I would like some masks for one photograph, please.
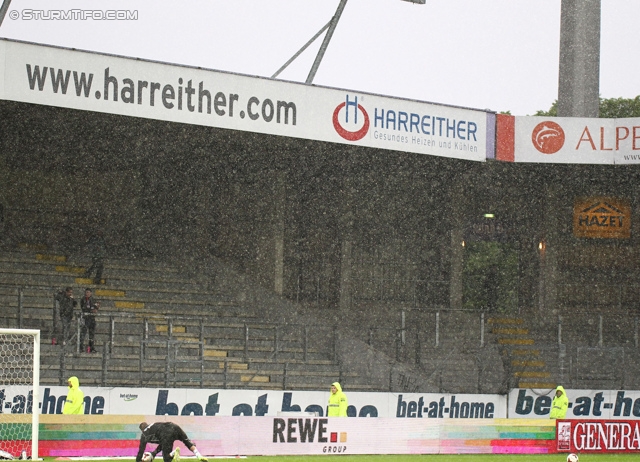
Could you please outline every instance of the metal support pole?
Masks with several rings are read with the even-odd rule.
[[[202,354],[200,358],[200,388],[204,388],[204,382],[205,364],[204,355]],[[201,342],[200,346],[202,352],[203,350],[203,344]]]
[[[115,320],[114,316],[110,316],[110,333],[109,350],[109,354],[113,354],[114,343],[115,333]]]
[[[59,381],[59,385],[62,386],[65,384],[66,368],[66,358],[65,349],[64,347],[60,349],[60,364]]]
[[[145,358],[146,358],[147,344],[146,340],[147,341],[149,337],[149,326],[148,319],[144,317],[143,337],[143,341],[141,344],[141,360]]]
[[[558,316],[558,345],[562,345],[562,316]]]
[[[323,58],[330,41],[337,25],[341,15],[346,5],[347,0],[341,0],[335,13],[330,23],[322,44],[313,64],[312,68],[306,80],[305,84],[312,84],[313,80]]]
[[[249,333],[249,328],[247,324],[245,324],[244,327],[245,332],[244,339],[244,352],[243,361],[247,363],[248,357],[248,353]],[[226,368],[226,363],[225,366]]]
[[[199,343],[200,341],[199,348],[199,352],[201,360],[205,359],[204,358],[204,323],[202,318],[201,317],[199,324],[199,330],[200,334],[199,335]]]
[[[108,360],[108,356],[106,350],[107,349],[103,349],[102,357],[102,361],[101,382],[101,386],[105,388],[107,380]]]
[[[330,20],[326,25],[321,28],[306,44],[297,52],[279,69],[270,77],[274,79],[287,67],[303,52],[330,26],[331,22]]]
[[[79,318],[78,318],[76,323],[77,327],[76,340],[75,344],[76,348],[76,353],[80,353],[80,344],[81,328],[81,323],[82,317],[81,317]]]
[[[166,345],[166,354],[165,375],[165,386],[169,388],[170,376],[170,342],[171,341],[167,340]]]
[[[303,354],[303,361],[306,363],[308,359],[308,326],[304,326],[304,335]]]
[[[621,310],[622,308],[623,291],[623,287],[624,286],[620,285],[618,287],[618,309]]]
[[[278,344],[278,327],[277,324],[274,328],[274,352],[273,356],[274,360],[277,360],[278,353],[278,349],[279,345]]]
[[[283,369],[283,375],[282,384],[283,390],[286,390],[286,383],[288,368],[288,362],[285,362]]]
[[[53,301],[53,318],[52,327],[53,325],[52,339],[56,338],[56,344],[58,340],[62,343],[62,339],[57,339],[56,337],[58,334],[59,311],[59,306],[58,301],[57,301],[54,296]]]
[[[21,286],[18,289],[18,326],[19,328],[23,328],[23,318],[24,296],[24,290]]]
[[[296,303],[299,303],[300,297],[300,276],[299,274],[297,279],[296,296]],[[272,77],[275,78],[275,77],[276,76]]]
[[[0,6],[0,26],[1,26],[3,22],[11,3],[11,0],[4,0],[4,1],[1,8]]]
[[[143,387],[143,381],[144,377],[143,370],[144,360],[146,348],[146,338],[141,341],[140,347],[139,368],[139,385]]]
[[[598,332],[599,335],[598,346],[601,347],[603,346],[603,316],[601,315],[599,315],[599,319]]]

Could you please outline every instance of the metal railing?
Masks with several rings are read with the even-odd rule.
[[[618,283],[604,284],[566,283],[557,285],[558,295],[558,305],[573,309],[589,311],[604,311],[614,308],[620,310],[626,310],[637,314],[640,313],[640,284]]]
[[[351,305],[358,301],[366,300],[387,301],[393,301],[409,303],[414,307],[427,305],[432,306],[448,305],[449,282],[445,281],[414,278],[398,278],[386,275],[382,272],[380,276],[368,278],[355,277],[350,280],[349,301]],[[335,286],[333,279],[309,274],[306,278],[299,275],[296,281],[295,298],[296,303],[309,302],[319,305],[323,302],[330,302],[335,300],[335,294],[331,288]]]
[[[217,317],[197,316],[159,316],[145,319],[133,314],[103,312],[97,314],[97,339],[102,345],[102,369],[100,381],[106,385],[114,380],[116,371],[111,368],[117,351],[126,348],[137,351],[142,361],[146,361],[148,348],[153,344],[162,343],[164,350],[164,383],[176,383],[180,361],[199,365],[200,372],[194,374],[194,382],[203,387],[205,375],[212,373],[205,368],[205,348],[208,340],[215,338],[214,329],[226,329],[228,338],[233,338],[240,347],[241,359],[249,364],[256,353],[251,350],[260,345],[265,356],[262,360],[270,364],[272,370],[278,368],[276,380],[286,387],[292,370],[285,354],[285,345],[296,345],[295,359],[299,362],[307,363],[312,350],[323,357],[333,359],[337,367],[337,326],[276,323],[221,323]],[[372,347],[387,354],[399,363],[422,364],[425,352],[462,343],[474,348],[482,348],[488,344],[487,313],[470,310],[408,310],[399,316],[395,326],[383,327],[377,325],[358,329],[354,334]],[[575,316],[561,315],[547,325],[545,335],[538,337],[542,348],[557,346],[560,370],[566,370],[568,375],[581,371],[575,348],[639,348],[639,319],[637,315],[584,310]],[[34,327],[25,312],[25,291],[32,290],[54,292],[54,288],[4,285],[5,294],[15,298],[15,310],[6,317],[14,320],[18,327]],[[79,338],[80,324],[75,324],[75,336],[70,341],[69,347],[60,351],[60,370],[61,384],[65,383],[68,360],[68,354],[79,351]],[[182,342],[174,328],[177,324],[186,325],[195,342]],[[224,387],[228,386],[231,372],[229,358],[219,358],[223,366]],[[150,323],[156,326],[166,326],[166,338],[160,339],[150,333]],[[149,380],[141,374],[146,367],[139,367],[139,384]],[[261,371],[257,369],[246,374],[253,380]],[[191,352],[191,356],[181,358],[182,350]],[[253,386],[250,379],[244,386]],[[52,302],[52,311],[57,308]]]

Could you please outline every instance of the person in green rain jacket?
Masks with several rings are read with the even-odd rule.
[[[79,378],[73,376],[68,379],[68,391],[64,405],[62,413],[65,414],[83,414],[84,395],[83,391],[79,387]]]
[[[343,392],[340,383],[334,382],[331,386],[331,393],[329,399],[328,409],[327,413],[327,417],[347,417],[347,413],[348,401],[346,396]]]
[[[564,389],[562,386],[557,386],[556,391],[555,397],[553,398],[551,410],[549,418],[553,419],[564,419],[566,415],[568,407],[568,398]]]

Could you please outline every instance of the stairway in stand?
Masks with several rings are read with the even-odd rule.
[[[510,384],[516,388],[524,388],[549,389],[557,386],[551,374],[540,349],[536,347],[536,342],[526,324],[524,319],[515,317],[494,317],[488,319],[490,330],[500,348],[506,369],[510,374]]]
[[[181,268],[157,261],[110,259],[107,265],[107,277],[98,281],[85,278],[86,259],[72,260],[60,253],[47,251],[46,246],[24,245],[0,251],[0,301],[5,309],[0,327],[40,329],[43,336],[41,355],[41,384],[62,385],[70,374],[80,376],[86,386],[129,386],[235,388],[320,390],[326,387],[327,376],[347,381],[352,390],[366,391],[377,388],[353,372],[345,371],[335,360],[325,338],[317,336],[307,342],[305,329],[295,324],[267,323],[261,319],[261,306],[241,301],[232,290],[216,287],[206,275],[184,274]],[[76,352],[74,339],[64,349],[47,341],[53,337],[54,293],[69,285],[79,299],[88,287],[102,304],[97,317],[96,342],[100,354]],[[226,281],[223,287],[233,287],[232,281]]]

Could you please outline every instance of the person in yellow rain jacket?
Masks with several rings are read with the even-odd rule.
[[[84,395],[83,391],[79,387],[79,378],[73,376],[68,379],[68,391],[63,408],[62,414],[83,414]]]
[[[564,419],[566,415],[568,407],[568,398],[564,389],[562,386],[557,386],[556,391],[555,397],[553,398],[552,405],[549,418],[553,419]]]
[[[343,392],[340,383],[334,382],[331,386],[331,392],[328,405],[327,417],[347,417],[347,413],[348,401],[346,396]]]

